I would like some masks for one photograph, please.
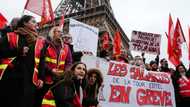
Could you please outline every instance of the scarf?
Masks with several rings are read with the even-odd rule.
[[[38,36],[37,32],[31,30],[25,27],[22,27],[18,28],[15,32],[21,35],[25,36],[26,39],[28,44],[30,45],[35,43],[36,40]]]

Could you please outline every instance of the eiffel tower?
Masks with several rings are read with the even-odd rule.
[[[101,37],[106,30],[109,34],[111,39],[110,44],[112,40],[113,42],[113,36],[116,30],[120,31],[121,35],[122,43],[122,49],[124,54],[129,55],[127,56],[130,60],[132,57],[132,56],[129,50],[129,40],[127,36],[122,29],[115,18],[111,7],[110,0],[62,0],[59,4],[55,11],[57,25],[59,23],[60,15],[61,17],[64,13],[65,18],[65,22],[64,27],[63,29],[64,33],[68,33],[69,29],[69,18],[73,18],[86,24],[94,26],[98,28],[99,28],[99,37]],[[99,49],[101,45],[101,41],[99,41],[98,47]],[[46,27],[45,29],[47,29]],[[110,52],[112,52],[111,50]],[[98,52],[99,54],[99,51]]]

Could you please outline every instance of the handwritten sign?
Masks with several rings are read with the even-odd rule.
[[[130,50],[138,51],[143,52],[154,54],[159,54],[160,52],[160,46],[161,36],[160,34],[156,34],[144,32],[136,31],[132,31],[132,35],[130,45]]]

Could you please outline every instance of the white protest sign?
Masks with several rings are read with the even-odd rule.
[[[170,74],[162,72],[159,72],[147,71],[143,68],[126,64],[126,63],[117,62],[113,61],[109,61],[109,62],[103,59],[95,57],[96,56],[83,56],[81,61],[87,64],[87,69],[93,68],[97,68],[101,70],[103,74],[104,80],[102,87],[100,88],[99,95],[100,106],[103,107],[176,107],[175,101],[174,90],[170,76]]]
[[[160,48],[161,36],[160,34],[156,34],[144,32],[136,31],[132,31],[131,42],[129,43],[130,45],[130,50],[138,51],[143,52],[154,54],[159,54],[160,52]]]
[[[88,25],[84,23],[82,23],[76,20],[72,19],[70,19],[69,32],[72,35],[74,48],[75,51],[85,51],[92,52],[96,57],[97,51],[98,39],[98,35],[99,31],[98,28],[91,26]]]

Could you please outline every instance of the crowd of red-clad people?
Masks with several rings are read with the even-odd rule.
[[[0,30],[0,95],[0,99],[1,105],[5,105],[5,107],[96,107],[100,106],[99,104],[98,97],[99,89],[103,81],[103,77],[101,72],[98,68],[89,69],[87,70],[86,64],[80,61],[82,56],[85,54],[92,55],[92,52],[87,52],[77,51],[73,50],[72,40],[72,36],[69,34],[64,34],[60,26],[55,26],[51,28],[48,35],[39,35],[37,27],[37,23],[33,16],[25,15],[20,18],[14,18],[11,23]],[[142,67],[149,71],[162,72],[166,72],[170,74],[172,79],[173,84],[175,91],[176,107],[186,107],[190,101],[190,71],[186,69],[182,63],[175,68],[177,69],[169,68],[168,63],[166,59],[159,60],[159,56],[157,56],[155,60],[150,61],[150,63],[146,63],[144,56],[144,52],[141,56],[135,56],[132,60],[128,60],[125,56],[110,57],[109,50],[102,50],[101,48],[99,57],[105,58],[108,60],[113,60],[120,61],[134,65]]]

